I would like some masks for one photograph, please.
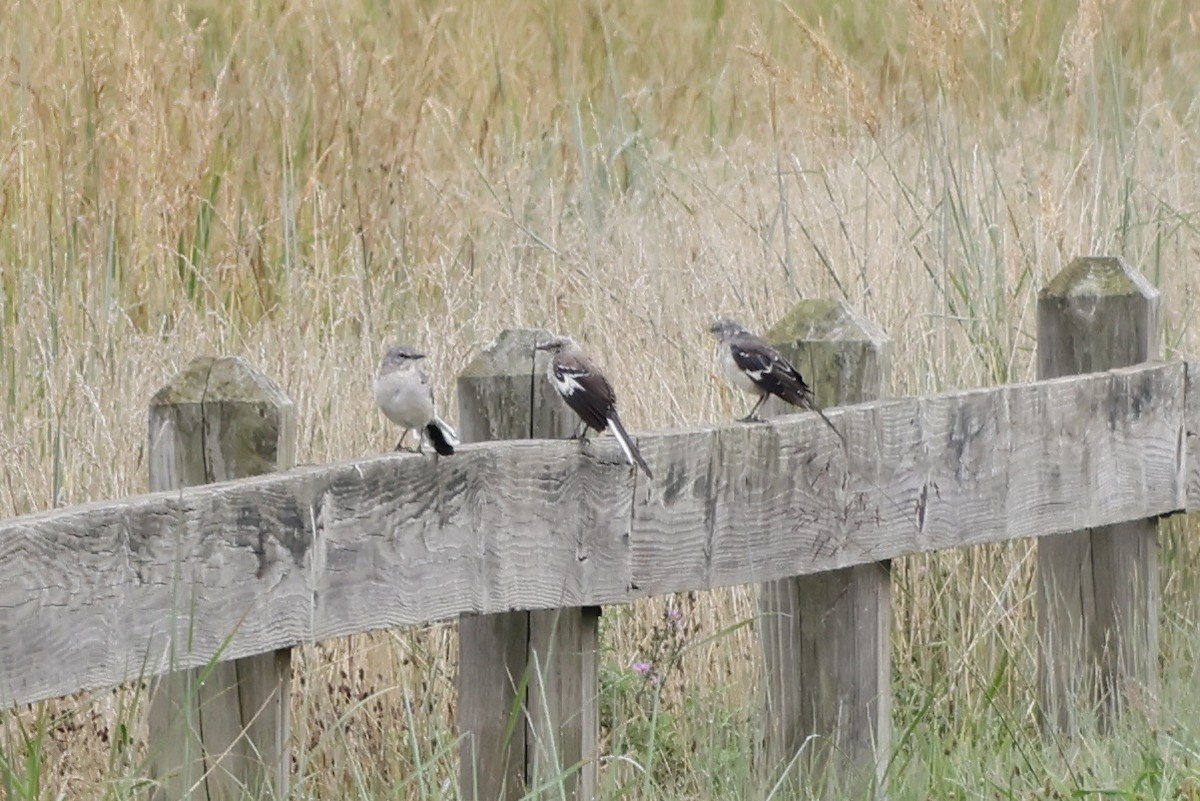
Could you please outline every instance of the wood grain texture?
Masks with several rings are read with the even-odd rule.
[[[530,612],[517,611],[480,615],[467,614],[459,617],[459,653],[456,682],[457,696],[456,723],[460,738],[460,786],[467,798],[488,801],[520,798],[526,788],[527,748],[526,701],[529,680],[528,655],[530,636]],[[552,336],[548,331],[504,331],[458,376],[457,385],[460,432],[464,442],[531,438],[537,430],[552,429],[557,422],[555,405],[539,404],[543,416],[534,415],[535,397],[545,393],[536,376],[537,355],[534,345]]]
[[[595,791],[596,748],[599,734],[597,665],[595,657],[599,608],[568,607],[554,610],[505,612],[460,617],[457,721],[463,744],[460,750],[460,786],[474,799],[518,799],[532,787],[543,787],[551,798],[591,798]],[[465,442],[507,439],[571,437],[577,420],[545,377],[550,356],[533,347],[553,336],[546,330],[517,329],[503,331],[458,378],[460,429]],[[585,514],[577,518],[581,534],[591,524]]]
[[[824,789],[827,796],[867,797],[873,786],[881,786],[889,756],[891,720],[890,648],[891,584],[888,562],[867,564],[763,583],[759,598],[759,630],[764,652],[766,700],[764,735],[765,765],[772,778],[789,765],[793,778]],[[882,397],[888,372],[887,336],[843,301],[809,300],[800,302],[765,338],[806,377],[822,407],[868,401]],[[770,416],[795,410],[775,400],[765,410]]]
[[[595,794],[597,754],[599,735],[599,703],[597,649],[600,606],[531,611],[528,656],[530,681],[527,696],[527,720],[526,783],[528,787],[543,787],[542,791],[530,796],[548,799],[593,799]]]
[[[614,441],[529,441],[464,445],[453,459],[402,453],[60,510],[0,522],[0,707],[38,700],[165,671],[171,634],[192,645],[174,666],[201,666],[220,651],[228,659],[365,631],[446,619],[461,614],[625,603],[639,596],[764,581],[875,562],[906,554],[1105,525],[1182,510],[1183,362],[1048,381],[865,404],[829,412],[848,440],[847,452],[817,416],[801,413],[768,423],[641,434],[638,442],[659,479],[637,482]]]
[[[890,753],[890,717],[892,705],[890,678],[890,573],[888,561],[855,566],[771,583],[771,595],[761,603],[768,711],[764,721],[764,744],[773,778],[799,752],[798,764],[804,768],[792,776],[826,797],[868,798],[880,786]]]
[[[1200,363],[1189,362],[1186,367],[1184,460],[1186,493],[1186,511],[1190,513],[1200,512]]]
[[[504,331],[473,360],[458,377],[456,382],[460,428],[470,432],[470,442],[535,438],[544,439],[569,438],[574,434],[576,423],[570,412],[563,413],[564,403],[548,384],[546,374],[550,356],[534,350],[536,344],[550,339],[554,335],[545,329],[510,329]]]
[[[1118,257],[1083,257],[1075,259],[1038,293],[1038,374],[1040,379],[1102,371],[1141,363],[1158,358],[1160,294],[1140,273]]]
[[[1154,694],[1157,682],[1158,565],[1156,519],[1142,519],[1063,533],[1041,540],[1038,545],[1039,710],[1044,723],[1063,732],[1075,729],[1080,712],[1086,717],[1098,707],[1102,724],[1119,711],[1128,692]],[[1157,356],[1159,294],[1145,279],[1120,258],[1081,258],[1073,260],[1038,296],[1038,375],[1042,379],[1142,363]],[[1101,491],[1121,492],[1123,487],[1098,476],[1095,485]]]
[[[150,753],[149,776],[156,784],[154,798],[221,800],[286,795],[290,758],[286,746],[290,728],[290,650],[285,649],[167,674],[157,683],[149,708]],[[197,358],[153,397],[149,415],[150,484],[153,489],[167,490],[271,472],[294,465],[294,435],[292,405],[275,384],[239,358]],[[188,643],[186,639],[171,641],[172,660],[186,654]]]
[[[487,615],[461,615],[458,622],[459,656],[456,680],[455,723],[461,737],[459,771],[460,787],[465,798],[498,799],[519,795],[525,784],[525,750],[526,736],[523,707],[528,679],[526,671],[529,636],[529,612],[507,612]]]

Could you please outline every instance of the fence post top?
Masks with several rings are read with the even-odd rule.
[[[1157,300],[1159,292],[1143,275],[1118,256],[1083,256],[1074,259],[1041,290],[1039,297],[1046,300],[1084,296],[1095,297],[1120,297],[1139,296],[1147,300]]]
[[[769,329],[765,338],[774,345],[821,341],[847,343],[864,343],[876,349],[881,349],[887,345],[888,338],[884,331],[866,318],[853,307],[841,299],[806,299],[800,301],[777,323]]]
[[[250,403],[265,404],[276,409],[290,407],[293,403],[275,382],[239,356],[201,356],[192,359],[185,368],[168,380],[166,384],[156,392],[151,401],[151,407],[196,403]]]
[[[551,356],[535,349],[535,345],[551,338],[553,334],[545,329],[504,329],[498,336],[484,347],[481,353],[464,368],[459,377],[469,379],[479,379],[503,376],[524,376],[544,372]]]

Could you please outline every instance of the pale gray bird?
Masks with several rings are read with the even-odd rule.
[[[615,393],[610,383],[591,359],[569,337],[555,337],[549,341],[536,345],[537,349],[553,354],[547,373],[548,379],[567,404],[580,418],[586,426],[601,432],[610,427],[629,464],[638,466],[651,480],[653,475],[636,446],[623,427],[615,406]]]
[[[417,431],[418,442],[416,452],[421,452],[424,436],[428,438],[439,455],[452,455],[458,440],[455,430],[436,415],[432,390],[426,375],[417,363],[426,356],[407,345],[399,345],[389,349],[383,359],[374,383],[374,395],[376,403],[388,419],[402,427],[402,434],[394,450],[400,450],[411,429]]]
[[[746,393],[758,397],[748,415],[738,420],[742,422],[759,422],[755,414],[772,394],[787,403],[816,412],[844,443],[846,439],[816,404],[811,390],[797,370],[773,347],[732,320],[718,319],[708,329],[718,340],[718,358],[724,373],[732,385]]]

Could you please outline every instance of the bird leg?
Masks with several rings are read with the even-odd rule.
[[[579,443],[581,451],[585,452],[589,451],[591,441],[590,436],[591,430],[586,423],[580,420],[571,439]]]
[[[418,446],[415,448],[404,448],[403,444],[405,440],[410,432],[409,428],[404,428],[400,438],[395,446],[394,451],[398,452],[403,450],[409,452],[421,453],[421,436],[418,432]]]
[[[756,415],[756,413],[766,401],[769,395],[765,393],[760,395],[757,401],[747,415],[737,420],[740,422],[763,422]]]

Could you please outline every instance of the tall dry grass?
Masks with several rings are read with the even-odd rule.
[[[447,409],[456,372],[501,328],[536,325],[571,331],[606,362],[631,428],[665,428],[727,417],[736,402],[715,382],[702,326],[720,311],[764,329],[802,296],[845,297],[892,336],[892,391],[907,393],[1032,378],[1034,293],[1075,254],[1121,253],[1164,292],[1164,355],[1196,354],[1197,249],[1200,18],[1187,2],[830,2],[534,3],[215,3],[15,2],[6,7],[0,33],[6,88],[0,95],[0,517],[145,490],[145,406],[152,392],[196,353],[240,353],[280,382],[298,408],[301,462],[322,462],[384,451],[390,436],[366,389],[384,343],[400,338],[425,346]],[[895,570],[896,796],[1028,797],[1100,787],[1138,797],[1197,797],[1200,778],[1195,673],[1196,549],[1180,524],[1164,533],[1164,695],[1124,739],[1041,745],[1031,732],[1032,574],[1027,543],[905,559]],[[611,609],[605,618],[606,793],[641,798],[760,797],[752,770],[758,663],[746,589]],[[304,648],[296,684],[297,798],[441,798],[452,775],[453,631],[438,626]],[[5,721],[1,777],[13,797],[126,797],[145,747],[131,691],[58,702]],[[629,392],[651,339],[668,348],[647,391]],[[628,666],[657,654],[652,688]],[[665,609],[680,608],[684,624],[663,624]]]

